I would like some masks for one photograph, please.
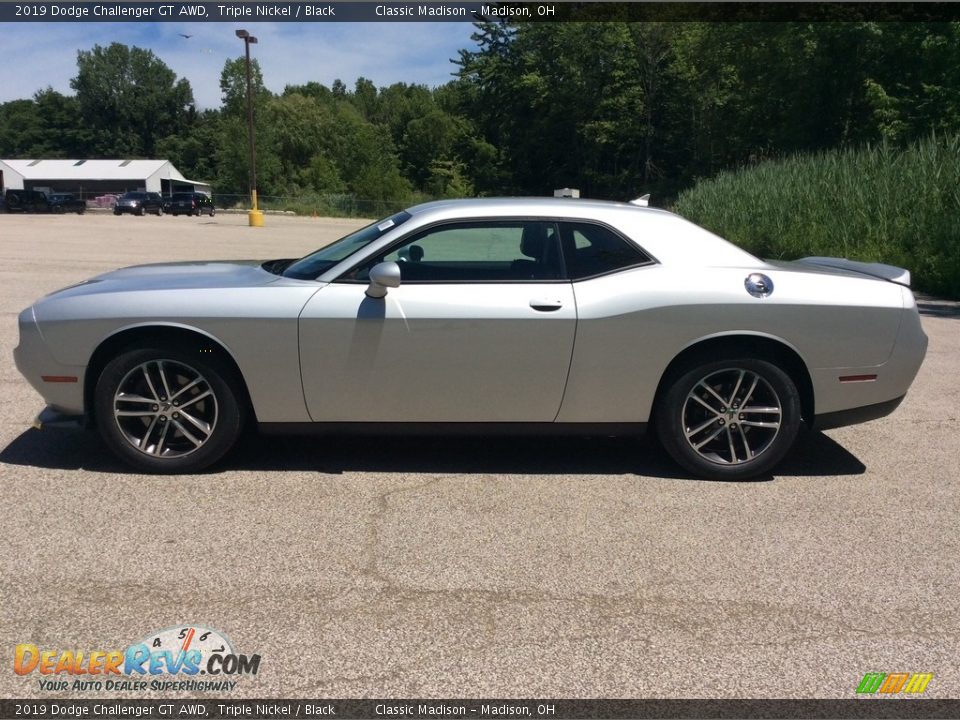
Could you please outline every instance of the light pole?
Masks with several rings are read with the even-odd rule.
[[[244,41],[246,62],[246,85],[248,129],[250,160],[250,191],[252,207],[248,214],[249,218],[249,225],[253,227],[261,227],[264,223],[263,214],[258,208],[257,198],[256,157],[251,71],[250,45],[258,43],[257,38],[244,29],[240,29],[236,31],[236,36]]]

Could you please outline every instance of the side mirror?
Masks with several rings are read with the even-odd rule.
[[[399,287],[401,280],[401,271],[399,265],[395,262],[381,262],[373,267],[369,273],[370,283],[366,291],[367,296],[373,298],[383,298],[387,293],[388,288],[394,288]]]

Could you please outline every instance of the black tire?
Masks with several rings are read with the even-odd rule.
[[[209,215],[212,219],[215,215],[215,208],[211,206]]]
[[[701,362],[686,365],[671,376],[655,410],[656,430],[661,443],[673,459],[686,470],[699,477],[722,480],[742,480],[764,475],[780,462],[793,445],[801,423],[801,401],[795,384],[783,370],[768,361],[747,357]]]
[[[121,211],[114,209],[113,213],[115,216],[119,216],[121,215]]]
[[[158,217],[162,217],[164,213],[163,208],[158,206],[156,214]]]
[[[137,211],[137,215],[141,217],[145,215],[145,209],[143,205],[141,204],[138,209]]]
[[[101,436],[109,447],[121,460],[139,470],[152,473],[190,473],[199,471],[218,461],[231,450],[242,430],[244,415],[233,375],[225,364],[210,356],[200,356],[199,351],[185,348],[169,349],[150,347],[125,351],[108,363],[97,381],[94,399],[96,423]],[[188,422],[182,409],[191,406],[190,417],[210,427],[208,435]],[[114,413],[117,408],[123,413],[140,412],[144,417],[119,417]],[[117,402],[122,387],[126,396],[139,399]],[[180,407],[170,399],[177,397],[187,398]],[[170,398],[165,393],[163,378],[170,389]],[[198,376],[203,382],[187,387]],[[156,405],[143,398],[158,398]],[[139,449],[137,441],[144,444],[144,450]],[[178,395],[180,388],[186,394]]]

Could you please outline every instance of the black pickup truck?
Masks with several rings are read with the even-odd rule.
[[[86,211],[86,205],[85,201],[75,198],[74,195],[66,193],[53,193],[48,198],[49,208],[50,212],[57,213],[65,213],[69,212],[73,213],[82,214]]]
[[[69,212],[83,214],[87,208],[84,201],[75,198],[72,194],[64,193],[54,193],[48,197],[43,191],[29,190],[11,190],[5,192],[3,205],[6,212],[43,213],[49,212],[58,213]]]

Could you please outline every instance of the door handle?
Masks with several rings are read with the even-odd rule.
[[[534,299],[530,301],[530,307],[537,311],[546,312],[556,311],[561,308],[563,304],[561,300],[555,299]]]

